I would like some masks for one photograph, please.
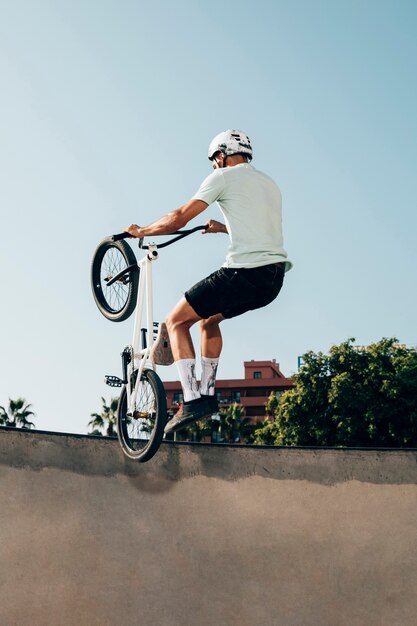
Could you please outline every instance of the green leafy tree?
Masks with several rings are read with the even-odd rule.
[[[200,420],[191,424],[187,430],[186,433],[191,440],[194,441],[201,442],[206,436],[211,436],[212,430],[212,419],[206,419],[204,420]]]
[[[278,398],[270,398],[267,404],[267,412],[276,403],[273,421],[266,419],[263,426],[255,432],[255,443],[285,445],[370,446],[395,447],[417,447],[417,349],[399,344],[397,339],[385,339],[365,347],[353,346],[354,338],[331,348],[328,354],[309,352],[303,356],[304,362],[299,372],[294,378],[295,387]]]
[[[35,416],[34,412],[30,410],[32,404],[26,404],[26,400],[23,398],[19,398],[16,400],[9,399],[9,405],[7,409],[0,405],[0,425],[17,428],[18,427],[28,429],[35,427],[34,423],[27,419],[31,416]]]
[[[113,436],[115,433],[115,428],[117,417],[118,397],[112,398],[111,397],[110,404],[107,404],[105,399],[102,396],[102,409],[100,414],[96,413],[92,413],[88,426],[92,429],[88,434],[98,435],[102,435],[104,430],[107,436]]]
[[[238,443],[240,442],[249,443],[255,429],[255,426],[248,417],[245,416],[245,410],[243,406],[236,403],[230,405],[227,409],[221,409],[219,413],[220,417],[220,432],[221,440],[233,443]]]
[[[275,419],[278,409],[280,401],[280,395],[275,392],[272,392],[267,401],[265,408],[266,418],[262,421],[258,421],[252,439],[254,444],[271,445],[276,445],[278,435],[277,428],[277,423]]]

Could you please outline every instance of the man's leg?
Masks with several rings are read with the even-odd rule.
[[[195,367],[195,352],[190,333],[191,326],[201,319],[184,297],[168,316],[166,322],[173,354],[178,370],[183,391],[184,399],[182,407],[165,428],[166,433],[173,432],[196,420],[210,416],[210,409],[207,399],[201,398],[196,378]]]
[[[182,298],[166,319],[166,323],[170,339],[171,348],[176,362],[182,359],[195,359],[195,352],[190,332],[191,326],[201,319],[184,297]]]
[[[219,324],[225,319],[222,314],[217,314],[205,319],[201,319],[200,323],[201,337],[201,355],[208,358],[219,358],[222,348],[222,337]]]
[[[223,315],[218,314],[206,319],[200,320],[201,338],[201,355],[202,371],[200,387],[201,396],[208,396],[209,401],[212,414],[217,413],[218,409],[218,404],[215,395],[215,385],[217,369],[222,346],[222,337],[219,325],[224,319]]]

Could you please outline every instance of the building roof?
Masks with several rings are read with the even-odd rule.
[[[285,389],[293,387],[294,383],[290,378],[286,378],[279,368],[279,364],[274,359],[271,361],[262,361],[252,360],[244,362],[245,378],[239,379],[220,379],[216,380],[216,389],[233,389],[237,390],[247,388],[257,388],[266,387],[281,388]],[[181,388],[180,381],[164,381],[164,386],[167,391],[173,391]],[[254,372],[261,372],[261,378],[254,378]]]

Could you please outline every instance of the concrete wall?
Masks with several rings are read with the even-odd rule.
[[[339,626],[414,626],[417,622],[417,451],[377,451],[236,448],[165,443],[156,457],[144,466],[124,459],[116,440],[25,432],[0,429],[0,626],[123,626],[127,624],[165,626]]]

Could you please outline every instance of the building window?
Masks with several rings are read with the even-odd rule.
[[[240,399],[241,395],[240,391],[231,391],[231,402],[236,403],[240,403]]]
[[[255,371],[253,375],[253,378],[256,379],[261,379],[262,377],[262,373],[258,371]]]
[[[178,404],[183,401],[183,393],[179,392],[174,392],[173,401],[174,403]]]
[[[222,395],[221,391],[217,391],[216,393],[215,391],[217,400],[219,403],[222,399]]]

